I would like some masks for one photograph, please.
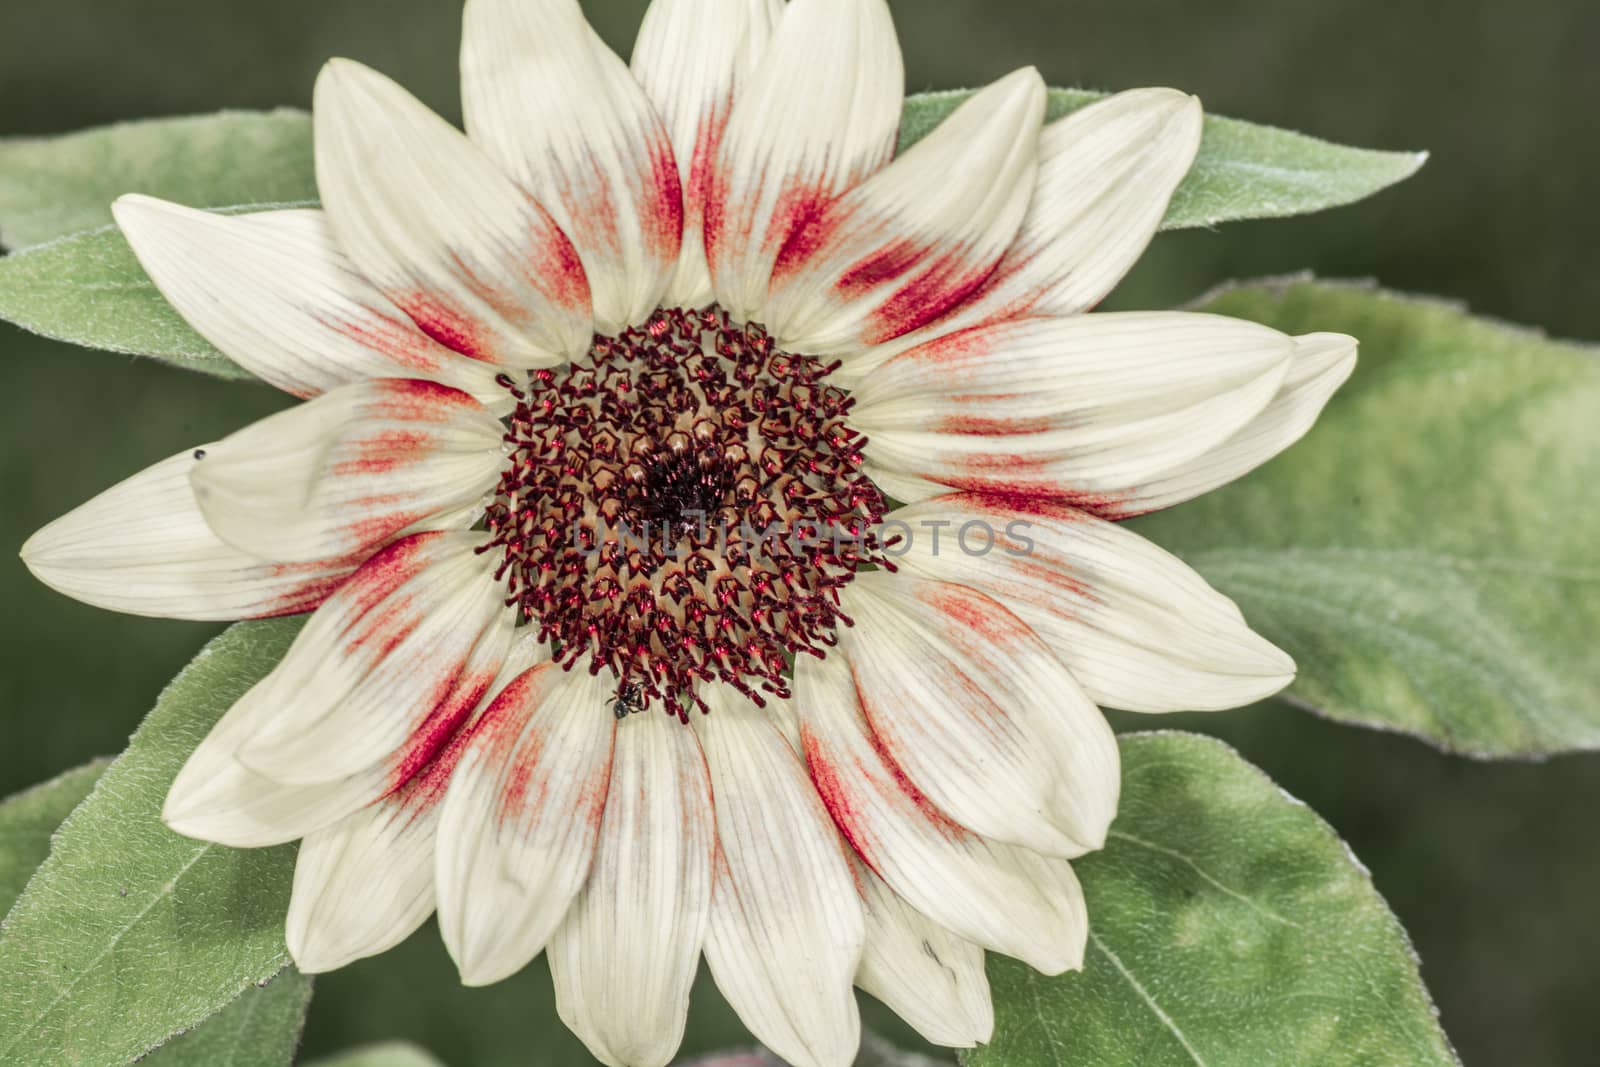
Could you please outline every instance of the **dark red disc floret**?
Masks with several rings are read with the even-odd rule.
[[[864,564],[888,565],[874,532],[884,513],[884,497],[862,472],[864,439],[844,422],[853,401],[824,378],[837,366],[779,350],[761,326],[736,323],[714,309],[657,311],[644,326],[595,340],[586,359],[532,374],[525,389],[505,378],[518,403],[509,423],[510,458],[485,520],[511,600],[570,668],[588,654],[591,671],[611,670],[617,677],[619,713],[656,705],[685,719],[690,705],[706,710],[701,686],[726,683],[762,705],[764,694],[788,698],[787,670],[793,655],[823,655],[848,619],[839,608],[839,592]]]

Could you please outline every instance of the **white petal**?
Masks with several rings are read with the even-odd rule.
[[[339,244],[371,281],[427,333],[447,346],[477,360],[520,367],[545,367],[588,350],[593,330],[588,283],[575,248],[549,214],[464,136],[389,79],[353,61],[335,60],[326,65],[316,84],[314,107],[318,187]]]
[[[1129,313],[1005,321],[937,339],[904,353],[875,370],[860,385],[850,424],[868,436],[868,471],[885,491],[902,500],[918,500],[939,492],[938,486],[1048,498],[1097,510],[1117,508],[1143,484],[1221,444],[1260,413],[1280,387],[1294,349],[1294,339],[1265,326],[1229,317],[1178,312]]]
[[[718,302],[739,320],[755,317],[765,305],[773,267],[787,241],[833,199],[887,164],[894,150],[903,101],[904,67],[885,0],[790,0],[761,67],[742,87],[723,138],[705,203],[705,246]]]
[[[862,574],[843,592],[843,607],[857,625],[840,633],[838,654],[848,662],[861,707],[883,752],[940,811],[970,831],[1049,855],[1074,856],[1101,846],[1118,803],[1120,762],[1115,738],[1098,709],[1086,698],[1066,667],[1021,619],[985,594],[965,586],[881,571]]]
[[[947,1048],[970,1048],[991,1039],[994,1019],[982,948],[957,937],[904,902],[864,865],[858,865],[858,876],[864,888],[867,940],[856,982],[865,991],[880,1000],[930,1042]]]
[[[1040,125],[1045,111],[1045,87],[1037,71],[1028,67],[1002,79],[967,100],[939,127],[893,163],[832,204],[792,237],[776,262],[768,305],[759,316],[785,349],[816,354],[852,353],[905,334],[936,320],[971,297],[987,279],[1013,241],[1033,193]]]
[[[496,557],[474,551],[484,540],[479,533],[410,536],[377,553],[307,622],[282,662],[240,701],[260,716],[258,728],[237,756],[248,768],[287,784],[323,784],[354,774],[385,759],[419,734],[430,734],[432,724],[456,724],[473,709],[500,669],[510,645],[513,615],[503,602],[504,588],[493,579]]]
[[[495,682],[486,655],[494,646],[482,641],[448,696],[427,715],[401,746],[381,760],[342,778],[314,785],[283,783],[252,770],[238,760],[238,752],[278,709],[248,698],[237,701],[192,753],[169,790],[161,817],[171,829],[186,836],[242,848],[275,845],[310,835],[379,800],[402,800],[412,812],[437,804],[461,750],[470,717],[485,704]],[[525,638],[505,657],[502,679],[534,662],[540,647]]]
[[[440,931],[466,985],[488,985],[516,973],[544,948],[589,874],[610,779],[615,719],[605,700],[616,684],[609,672],[591,677],[585,660],[569,672],[548,661],[510,681],[479,720],[453,777],[442,810],[438,873]]]
[[[438,813],[427,805],[415,808],[400,796],[379,801],[326,828],[307,835],[298,852],[286,929],[288,949],[298,968],[304,973],[324,973],[393,948],[423,924],[434,909],[434,849]]]
[[[1172,506],[1236,480],[1281,453],[1307,433],[1334,392],[1348,379],[1356,364],[1357,340],[1344,334],[1318,333],[1295,338],[1295,351],[1282,387],[1266,407],[1250,422],[1221,445],[1195,459],[1171,469],[1135,489],[1108,517],[1123,518]]]
[[[1193,164],[1202,136],[1202,109],[1197,98],[1171,89],[1141,89],[1117,94],[1084,108],[1048,126],[1041,139],[1037,189],[1018,237],[983,298],[984,307],[1010,315],[1020,314],[1023,300],[1032,314],[1073,315],[1097,305],[1133,266],[1158,228],[1174,192]]]
[[[473,721],[434,723],[425,740],[406,753],[388,777],[394,785],[379,801],[327,828],[309,833],[300,846],[286,931],[290,952],[300,970],[311,972],[331,971],[359,958],[380,954],[413,932],[432,913],[435,903],[435,852],[441,826],[441,808],[448,787],[475,732],[471,727],[488,713],[489,695],[500,691],[502,682],[547,659],[548,647],[525,636],[509,652],[495,685],[488,688],[473,711]]]
[[[1127,529],[1066,506],[1032,502],[1018,511],[1005,498],[953,493],[895,511],[888,519],[911,530],[900,565],[913,571],[979,589],[1006,604],[1056,652],[1096,704],[1136,711],[1215,710],[1254,702],[1282,689],[1294,678],[1293,660],[1251,630],[1236,606],[1180,560]],[[936,552],[933,534],[944,532]]]
[[[704,693],[712,712],[694,719],[712,775],[720,856],[705,956],[720,990],[758,1040],[796,1067],[845,1067],[854,1060],[861,1032],[852,984],[866,936],[859,892],[843,845],[795,750],[765,712],[728,688],[714,685]]]
[[[186,320],[229,358],[278,388],[308,398],[349,382],[382,377],[428,378],[461,388],[486,403],[503,403],[510,395],[496,385],[494,367],[462,356],[433,340],[368,282],[337,246],[320,210],[285,210],[233,216],[215,214],[140,195],[128,195],[112,205],[118,223],[152,280]]]
[[[664,120],[678,168],[683,196],[683,237],[680,257],[663,301],[664,306],[698,308],[710,302],[713,295],[703,236],[704,203],[718,151],[739,90],[765,59],[772,32],[784,12],[781,0],[653,0],[645,15],[633,52],[632,70],[645,93]]]
[[[501,423],[466,393],[421,379],[376,379],[344,385],[318,398],[262,420],[207,449],[190,474],[195,497],[211,528],[229,544],[277,562],[338,558],[373,546],[414,524],[475,502],[494,486],[503,463]]]
[[[994,273],[968,303],[921,331],[851,357],[838,373],[841,384],[850,387],[858,376],[911,345],[977,325],[1030,315],[1063,316],[1081,313],[1098,303],[1132,266],[1158,228],[1173,192],[1193,162],[1201,138],[1202,114],[1197,99],[1169,89],[1142,89],[1121,93],[1081,109],[1047,126],[1040,140],[1036,187],[1016,239]]]
[[[693,731],[662,713],[637,714],[618,725],[613,771],[602,821],[599,845],[588,881],[547,949],[559,1014],[595,1057],[611,1067],[665,1067],[682,1040],[689,997],[709,919],[715,837],[711,789],[704,757]]]
[[[201,515],[190,484],[190,472],[197,464],[196,454],[216,447],[209,445],[181,452],[116,485],[36,532],[21,548],[21,558],[38,579],[67,596],[111,610],[148,616],[216,621],[298,614],[315,608],[343,582],[367,556],[367,548],[344,557],[299,563],[272,563],[244,552],[220,540]]]
[[[606,334],[643,321],[659,302],[678,257],[682,228],[682,201],[678,171],[665,127],[628,69],[587,24],[576,0],[467,0],[461,64],[463,105],[469,136],[547,208],[575,245],[590,283],[596,328]]]
[[[821,661],[802,656],[797,663],[795,685],[803,745],[813,780],[839,827],[858,855],[913,907],[965,939],[1015,957],[1050,975],[1081,966],[1088,927],[1082,894],[1068,862],[985,839],[949,820],[875,744],[861,711],[850,669],[839,655]]]
[[[244,766],[237,758],[238,750],[260,726],[265,708],[240,700],[223,717],[190,756],[168,792],[161,817],[171,830],[189,837],[239,848],[267,847],[292,841],[331,825],[379,799],[394,787],[393,761],[380,762],[351,776],[318,785],[293,785],[275,781]]]

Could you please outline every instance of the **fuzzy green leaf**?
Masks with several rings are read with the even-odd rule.
[[[19,793],[0,802],[0,917],[10,909],[35,871],[49,855],[52,836],[65,818],[89,793],[109,762],[97,760]]]
[[[275,976],[288,962],[282,931],[294,859],[294,848],[235,850],[188,839],[168,831],[158,817],[166,793],[182,764],[226,709],[281,658],[300,623],[291,621],[238,624],[211,643],[167,688],[122,755],[110,765],[89,797],[62,824],[51,851],[0,929],[0,1062],[42,1067],[70,1063],[123,1064],[228,1006],[246,986]]]
[[[1336,720],[1416,735],[1448,751],[1481,757],[1524,757],[1600,748],[1600,660],[1593,655],[1593,635],[1600,632],[1600,518],[1592,488],[1600,483],[1600,351],[1469,316],[1456,306],[1359,287],[1298,281],[1233,288],[1204,302],[1206,310],[1253,319],[1292,333],[1330,329],[1361,339],[1359,366],[1309,435],[1280,458],[1235,485],[1135,523],[1140,531],[1184,558],[1240,604],[1251,624],[1294,656],[1300,668],[1290,698]]]
[[[125,193],[143,193],[208,208],[317,199],[308,113],[281,108],[270,112],[221,112],[211,115],[127,122],[56,137],[0,140],[0,245],[16,250],[112,223],[111,202]]]
[[[0,257],[0,317],[45,337],[112,352],[149,356],[180,367],[228,379],[255,380],[247,371],[226,357],[190,327],[149,280],[124,237],[114,226],[105,226]]]
[[[147,1067],[289,1067],[297,1050],[312,992],[312,980],[290,967],[263,985],[247,986],[232,1003],[193,1029],[175,1037],[138,1062]]]
[[[1427,153],[1371,150],[1340,145],[1290,131],[1230,118],[1206,115],[1201,147],[1193,167],[1175,192],[1161,228],[1168,230],[1216,225],[1223,222],[1307,214],[1359,201],[1411,176],[1426,162]],[[921,139],[973,92],[965,90],[919,94],[907,98],[901,129],[901,150]],[[1050,89],[1047,115],[1052,121],[1110,94],[1072,89]]]
[[[317,1060],[307,1067],[443,1067],[442,1062],[420,1047],[405,1042],[392,1042],[362,1047],[331,1057]]]
[[[992,1043],[961,1056],[966,1067],[1258,1067],[1265,1064],[1402,1064],[1419,1067],[1456,1064],[1421,979],[1408,940],[1360,865],[1329,826],[1219,741],[1188,734],[1160,733],[1121,736],[1124,784],[1121,810],[1105,849],[1076,862],[1092,920],[1084,971],[1048,978],[1011,959],[989,956],[996,1025]]]

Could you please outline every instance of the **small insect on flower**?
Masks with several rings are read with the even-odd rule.
[[[616,718],[619,722],[631,715],[643,712],[646,708],[642,686],[634,683],[627,683],[620,686],[608,704],[613,709]]]

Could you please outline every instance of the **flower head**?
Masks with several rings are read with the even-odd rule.
[[[1354,341],[1187,313],[1089,315],[1153,235],[1201,139],[1198,103],[1167,89],[1122,93],[1046,125],[1044,85],[1024,69],[973,95],[922,141],[895,158],[904,74],[883,0],[654,0],[629,69],[599,41],[572,0],[468,0],[462,62],[465,136],[373,70],[336,60],[318,80],[314,115],[321,208],[227,217],[128,196],[116,216],[150,275],[194,327],[240,364],[307,403],[155,465],[40,531],[22,550],[35,575],[71,596],[122,611],[207,620],[312,613],[283,661],[224,716],[173,783],[164,817],[180,833],[245,848],[301,839],[287,941],[303,970],[322,971],[393,946],[434,913],[465,982],[496,982],[546,952],[564,1019],[605,1063],[655,1067],[674,1055],[700,955],[752,1033],[794,1064],[846,1064],[860,1032],[852,985],[871,991],[936,1043],[984,1042],[993,1025],[981,955],[998,950],[1052,973],[1080,965],[1089,920],[1068,860],[1103,844],[1119,795],[1117,745],[1096,704],[1147,712],[1234,707],[1286,685],[1294,667],[1194,572],[1114,521],[1184,500],[1246,473],[1301,436],[1354,363]]]

